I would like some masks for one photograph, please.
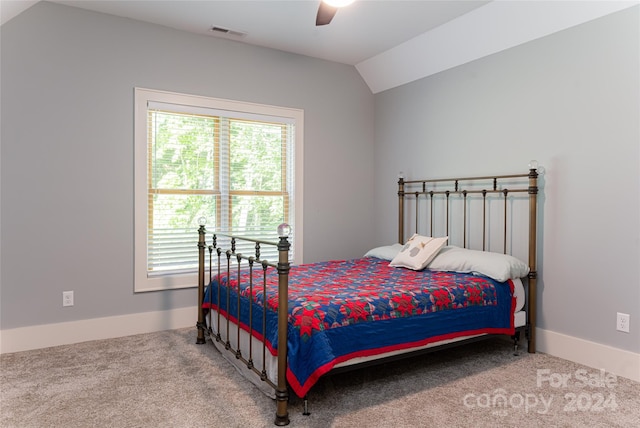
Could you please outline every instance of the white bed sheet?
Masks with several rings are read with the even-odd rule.
[[[514,295],[516,298],[516,306],[515,311],[516,313],[520,311],[524,308],[526,297],[526,295],[523,283],[521,279],[517,278],[518,279],[512,279],[514,286]]]

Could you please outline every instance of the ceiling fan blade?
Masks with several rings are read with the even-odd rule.
[[[338,8],[329,5],[322,1],[320,1],[316,21],[316,26],[320,26],[329,24],[337,12]]]

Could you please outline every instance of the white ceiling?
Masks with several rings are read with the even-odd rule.
[[[280,0],[190,1],[122,0],[48,0],[53,2],[148,22],[186,31],[213,37],[217,34],[210,31],[212,26],[219,26],[227,29],[246,33],[245,37],[223,36],[250,44],[268,47],[332,61],[353,65],[376,55],[482,5],[488,1],[473,0],[469,1],[401,0],[358,0],[351,5],[339,10],[329,25],[315,27],[316,14],[320,0]],[[31,2],[18,2],[25,6]]]
[[[638,0],[611,1],[507,0],[486,1],[482,0],[357,0],[352,5],[339,10],[330,25],[315,27],[315,19],[319,0],[52,0],[48,1],[157,24],[210,37],[221,37],[355,66],[374,93],[382,91],[564,29],[637,4]],[[38,2],[31,0],[0,0],[0,17],[3,24]],[[209,30],[214,26],[247,34],[243,36],[224,35]]]

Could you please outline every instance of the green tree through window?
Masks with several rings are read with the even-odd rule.
[[[149,151],[151,161],[149,165],[149,249],[148,268],[150,272],[194,268],[193,243],[188,239],[198,218],[205,216],[216,230],[261,239],[274,240],[278,224],[288,221],[289,196],[285,185],[287,173],[286,169],[287,147],[291,126],[287,124],[213,116],[197,115],[149,109]]]
[[[283,222],[292,225],[290,261],[297,263],[302,262],[301,247],[296,244],[301,238],[301,231],[296,232],[296,222],[302,223],[301,204],[298,208],[295,202],[302,201],[302,184],[296,182],[296,164],[301,171],[302,163],[295,158],[302,153],[302,110],[135,88],[135,198],[134,247],[135,292],[196,286],[198,254],[197,244],[198,219],[205,216],[207,230],[273,242],[277,242],[277,226]],[[260,258],[277,261],[277,249],[263,245]],[[236,251],[249,255],[255,252],[254,243],[246,243],[246,248],[238,244]],[[225,238],[219,236],[219,242],[225,246]]]

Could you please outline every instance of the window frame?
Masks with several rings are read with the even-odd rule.
[[[295,122],[293,152],[294,184],[293,195],[295,232],[293,238],[295,242],[292,263],[297,264],[302,263],[303,255],[303,160],[304,112],[300,109],[267,105],[202,96],[177,93],[136,87],[134,91],[134,293],[143,292],[197,287],[197,270],[181,273],[170,273],[163,275],[148,275],[147,269],[148,207],[148,162],[147,107],[150,102],[173,104],[244,113],[248,115],[272,116],[291,119]],[[194,225],[194,248],[197,243],[197,229],[198,225]],[[208,230],[212,231],[216,224],[210,224]]]

